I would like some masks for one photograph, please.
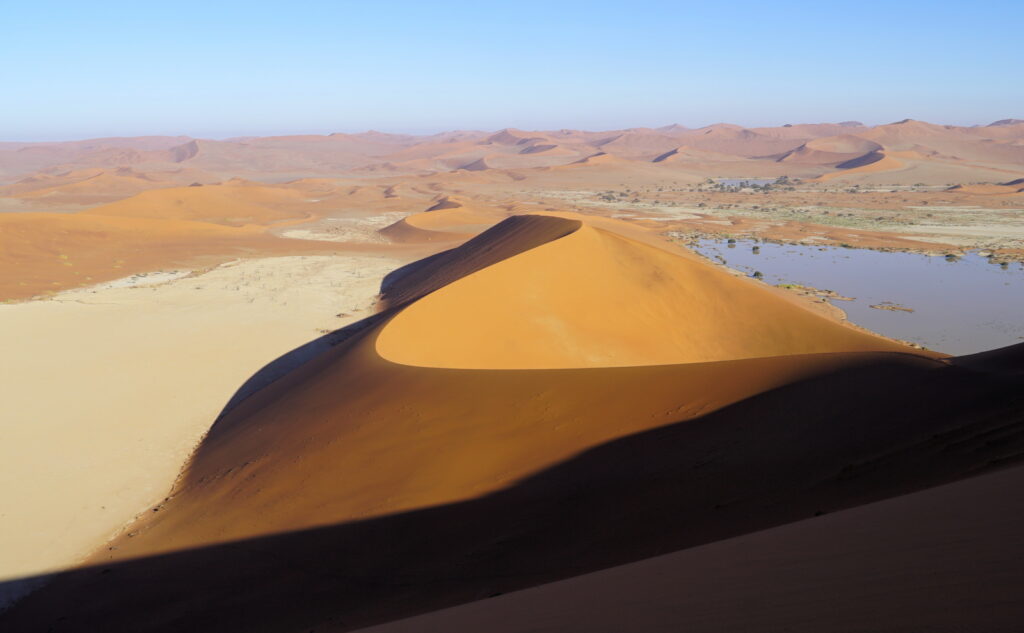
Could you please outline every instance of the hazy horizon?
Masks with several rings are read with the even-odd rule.
[[[164,133],[114,134],[103,136],[84,136],[65,138],[50,138],[28,139],[0,138],[0,143],[48,143],[75,142],[108,138],[166,137],[184,137],[200,140],[229,141],[234,139],[285,136],[346,134],[353,135],[372,133],[415,136],[428,136],[449,132],[468,132],[493,133],[507,129],[520,129],[535,131],[571,130],[585,132],[596,132],[635,129],[656,129],[675,125],[679,125],[688,129],[699,129],[719,124],[738,125],[747,129],[781,127],[787,124],[796,125],[837,124],[855,121],[861,123],[866,127],[894,124],[910,119],[937,125],[950,125],[958,127],[984,127],[1002,120],[1024,120],[1017,117],[1007,116],[992,121],[966,124],[957,124],[940,121],[933,121],[912,117],[891,121],[869,122],[858,119],[852,119],[848,121],[788,121],[784,123],[761,125],[748,125],[731,121],[717,121],[706,123],[689,125],[679,122],[674,122],[651,125],[630,125],[612,128],[585,128],[566,125],[546,128],[522,128],[515,126],[506,126],[486,129],[462,127],[424,130],[350,129],[274,131],[262,133],[198,136],[182,133]]]
[[[961,8],[914,1],[894,6],[869,1],[854,11],[808,2],[789,2],[769,8],[744,0],[724,11],[703,5],[642,1],[614,7],[578,2],[557,3],[523,2],[503,14],[474,2],[396,3],[382,7],[300,0],[289,4],[286,14],[278,3],[203,3],[187,0],[170,7],[106,1],[100,8],[61,1],[8,7],[8,32],[0,43],[0,55],[12,62],[1,72],[7,94],[0,108],[0,139],[18,142],[67,140],[116,136],[169,135],[216,138],[373,130],[425,134],[454,129],[616,129],[681,124],[693,128],[725,120],[752,127],[824,121],[859,120],[871,125],[911,118],[951,125],[980,125],[1020,115],[1024,86],[1010,82],[1022,53],[1013,21],[997,19],[1014,8],[1009,1],[984,1],[966,15]]]

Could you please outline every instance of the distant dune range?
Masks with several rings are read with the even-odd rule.
[[[334,216],[360,218],[382,213],[409,214],[382,233],[383,240],[421,252],[466,239],[509,215],[546,210],[580,210],[571,200],[551,206],[530,205],[528,191],[600,191],[612,188],[697,185],[712,177],[791,177],[825,185],[941,184],[967,208],[983,197],[988,205],[1023,205],[1024,186],[1014,185],[1024,177],[1024,123],[1012,119],[976,127],[943,126],[910,120],[868,128],[855,122],[751,128],[722,123],[692,130],[679,125],[607,131],[459,131],[423,136],[376,133],[251,137],[217,140],[165,137],[111,138],[59,143],[0,143],[0,300],[20,300],[163,267],[204,266],[247,254],[294,254],[375,248],[344,239],[327,224]],[[926,238],[858,234],[833,226],[765,228],[767,236],[786,239],[821,236],[843,243],[901,248],[921,246]],[[282,227],[320,222],[318,230],[304,230],[305,240],[280,240]],[[663,224],[664,230],[714,229],[715,218],[688,224],[682,215],[676,225]],[[447,195],[460,207],[409,215],[432,206]],[[344,247],[322,241],[350,242]]]
[[[400,269],[384,280],[382,310],[327,352],[252,395],[214,423],[169,496],[99,551],[80,570],[68,570],[0,616],[4,631],[350,631],[662,555],[683,556],[665,574],[703,564],[701,544],[729,555],[730,537],[808,542],[826,553],[798,558],[803,571],[781,572],[781,587],[799,586],[799,574],[826,573],[845,545],[822,537],[818,525],[850,526],[851,508],[888,498],[884,529],[906,537],[929,511],[910,493],[1015,466],[1024,454],[1024,346],[956,360],[905,346],[833,320],[754,280],[737,278],[624,222],[560,212],[513,216],[461,245]],[[931,589],[903,585],[896,599],[848,594],[865,611],[881,600],[886,619],[871,623],[873,630],[899,630]],[[1009,631],[1020,611],[1017,603],[989,601],[986,609],[948,612],[942,624]],[[457,198],[441,199],[402,230],[445,231],[479,217]],[[1009,539],[1002,557],[985,557],[992,589],[1024,586],[1018,565],[1021,541]],[[982,542],[999,532],[998,524],[983,522],[957,538]],[[695,631],[717,631],[714,619],[668,619]],[[978,587],[952,587],[939,594],[946,603],[978,594]],[[970,511],[976,494],[940,493],[945,502]],[[932,549],[900,552],[908,568],[931,559]],[[530,606],[566,588],[508,597]],[[475,630],[472,617],[454,613],[450,630]],[[666,621],[637,614],[638,629],[656,631]],[[798,630],[831,628],[827,611]],[[1022,526],[1018,503],[999,519]],[[962,555],[943,559],[955,570],[973,563]],[[608,581],[577,579],[614,593],[615,577]],[[751,573],[771,574],[770,562],[754,564]],[[778,608],[804,612],[798,599]],[[643,599],[618,613],[645,609]],[[578,630],[590,629],[581,613]]]
[[[207,182],[240,177],[284,180],[316,174],[359,176],[409,175],[455,171],[526,170],[593,162],[594,157],[643,170],[645,164],[655,163],[664,173],[679,172],[680,177],[749,175],[844,178],[856,182],[944,184],[951,179],[962,182],[1013,180],[1006,174],[1024,175],[1024,123],[1014,120],[969,128],[907,120],[871,128],[857,123],[791,125],[773,128],[748,128],[724,123],[693,129],[677,125],[596,132],[573,130],[543,131],[504,130],[497,133],[458,131],[422,136],[377,133],[252,137],[218,140],[159,137],[103,139],[62,143],[0,143],[0,183],[8,182],[4,195],[97,197],[114,190],[131,191],[133,178],[157,178],[185,184],[184,179]],[[852,171],[873,158],[894,156],[901,151],[909,161],[890,161],[870,172]],[[69,188],[75,174],[82,174],[78,188]],[[101,178],[96,169],[112,170]],[[67,181],[45,186],[44,180]]]

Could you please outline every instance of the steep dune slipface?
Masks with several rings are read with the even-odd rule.
[[[558,219],[535,216],[514,216],[504,221],[500,227],[495,227],[457,247],[419,261],[395,271],[385,279],[382,289],[382,308],[393,308],[407,304],[470,274],[527,250],[565,236],[574,231],[581,225],[577,220],[556,221]]]
[[[815,180],[824,181],[856,175],[869,174],[897,171],[906,168],[905,163],[881,150],[877,150],[868,153],[860,157],[838,164],[839,171],[826,173]]]
[[[590,155],[575,161],[567,165],[559,166],[562,168],[578,168],[581,166],[607,166],[605,167],[628,165],[630,160],[602,151]]]
[[[782,162],[789,162],[803,164],[826,165],[833,165],[853,161],[883,149],[881,145],[859,137],[848,135],[815,139],[786,154],[778,160]]]

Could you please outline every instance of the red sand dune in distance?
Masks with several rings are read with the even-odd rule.
[[[808,167],[820,166],[835,174],[844,170],[836,165],[877,150],[891,156],[893,152],[916,151],[923,162],[906,175],[892,163],[886,170],[896,182],[946,184],[951,176],[965,183],[993,177],[998,173],[1024,173],[1024,124],[1010,120],[1006,124],[970,127],[939,125],[909,120],[871,127],[855,124],[801,124],[770,128],[747,128],[726,123],[691,129],[680,126],[601,131],[562,130],[548,131],[451,132],[428,136],[392,135],[379,133],[253,137],[217,141],[171,137],[127,139],[101,139],[64,143],[0,143],[0,184],[11,183],[40,171],[129,167],[142,173],[184,170],[227,177],[263,174],[372,174],[471,171],[549,167],[576,163],[600,153],[622,160],[652,162],[678,170],[683,167],[664,160],[675,153],[704,155],[705,160],[688,163],[685,168],[691,175],[722,176],[708,160],[752,161],[761,167],[762,174],[808,177]],[[960,159],[950,172],[949,157]],[[786,167],[768,165],[777,162]]]

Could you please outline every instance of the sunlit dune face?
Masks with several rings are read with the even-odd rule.
[[[264,225],[287,220],[312,217],[308,208],[302,208],[305,197],[300,191],[281,188],[254,186],[211,186],[207,187],[185,187],[146,191],[134,197],[92,209],[86,213],[99,215],[198,221],[231,226]]]
[[[903,349],[898,344],[836,323],[780,298],[756,282],[735,277],[707,265],[596,226],[584,225],[570,234],[515,255],[462,278],[406,307],[383,329],[376,343],[378,352],[389,361],[419,366],[466,368],[557,368],[626,366],[705,362],[785,355],[845,351],[874,351]]]

